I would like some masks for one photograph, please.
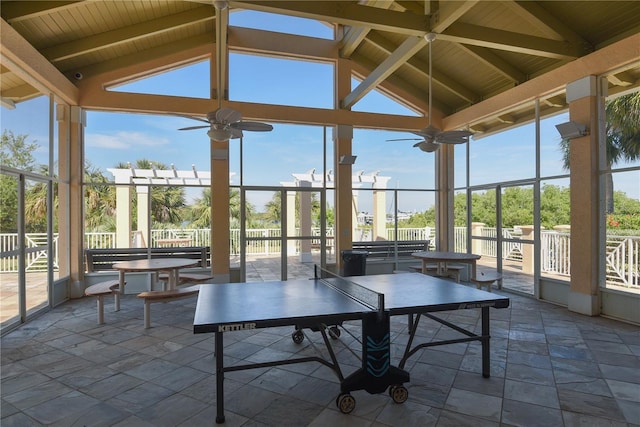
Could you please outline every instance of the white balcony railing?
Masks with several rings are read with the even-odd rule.
[[[640,236],[608,236],[606,248],[606,273],[607,285],[640,288]],[[571,269],[570,258],[570,233],[554,231],[542,231],[541,236],[541,260],[542,272],[557,275],[570,276]],[[246,253],[250,255],[268,255],[281,252],[280,229],[252,229],[247,231]],[[158,246],[158,241],[177,239],[188,242],[189,246],[208,246],[210,242],[210,229],[158,229],[151,232],[151,247]],[[31,233],[26,235],[26,270],[30,272],[46,271],[48,263],[48,256],[45,233]],[[0,273],[18,272],[18,235],[13,233],[0,234]],[[85,233],[85,248],[109,248],[116,247],[116,234],[109,232]],[[427,228],[402,228],[397,230],[397,240],[434,240],[434,229]],[[497,253],[495,241],[496,229],[484,227],[481,235],[490,239],[482,241],[480,256],[495,257]],[[520,243],[511,241],[503,243],[502,253],[505,260],[522,262],[523,253]],[[456,251],[466,252],[466,227],[456,227],[454,237]],[[230,255],[240,255],[240,229],[231,229]],[[58,236],[54,234],[53,265],[57,270],[58,248]],[[517,240],[517,234],[512,230],[503,230],[504,237]],[[395,229],[387,229],[387,240],[394,240]],[[361,229],[358,235],[365,237],[371,234]],[[320,229],[312,229],[312,235],[320,235]],[[329,241],[333,239],[331,229],[327,234]]]

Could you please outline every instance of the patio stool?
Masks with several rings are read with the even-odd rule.
[[[145,329],[149,329],[151,321],[150,316],[150,305],[154,302],[168,302],[172,300],[183,298],[198,294],[200,289],[200,285],[194,285],[192,286],[163,291],[148,291],[138,294],[137,297],[144,299],[144,319]]]
[[[418,264],[419,265],[413,265],[407,267],[411,271],[422,273],[422,265]],[[437,270],[437,264],[426,264],[426,269],[428,272]]]
[[[486,285],[488,292],[491,292],[491,287],[494,282],[502,279],[502,274],[495,272],[491,272],[485,273],[481,272],[479,276],[470,279],[471,282],[476,284],[478,290],[484,285]]]
[[[188,273],[179,273],[179,281],[178,285],[181,285],[191,283],[191,284],[204,283],[213,280],[214,276],[208,274]],[[162,281],[166,283],[168,282],[169,278],[168,274],[164,273],[158,274],[158,280]]]
[[[97,296],[97,322],[99,325],[104,324],[104,303],[103,298],[104,296],[113,294],[115,298],[115,306],[114,311],[119,311],[119,280],[107,280],[109,281],[100,282],[85,289],[85,296]]]
[[[446,277],[453,278],[458,283],[460,283],[460,277],[461,271],[466,267],[457,265],[447,265],[447,267],[444,271],[442,277]],[[430,275],[437,276],[438,266],[437,264],[426,264],[426,274]],[[409,266],[410,270],[418,272],[422,272],[422,265],[416,265],[414,266]]]

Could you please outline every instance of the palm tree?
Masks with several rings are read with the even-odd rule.
[[[630,94],[618,97],[606,103],[605,107],[606,119],[606,152],[608,168],[620,161],[631,162],[640,159],[640,91]],[[606,213],[614,213],[614,189],[612,176],[609,171],[606,175]],[[560,144],[563,152],[563,167],[569,171],[569,140],[563,139]]]
[[[265,206],[266,210],[265,219],[279,222],[281,219],[281,198],[282,192],[278,191],[273,194],[272,198]],[[315,192],[311,192],[311,216],[316,226],[320,223],[320,204],[318,198],[318,194]],[[296,227],[298,225],[300,208],[301,192],[296,192],[295,197]]]
[[[179,225],[183,220],[183,211],[186,205],[185,188],[173,186],[169,187],[152,186],[150,191],[151,207],[151,216],[154,223],[154,227],[166,225]],[[139,169],[148,169],[167,170],[168,166],[160,162],[156,162],[146,159],[140,159],[135,162],[134,168]],[[115,167],[120,168],[131,168],[130,164],[120,163]],[[133,208],[138,203],[134,200]]]
[[[93,166],[87,161],[84,171],[84,182],[93,184],[85,186],[85,195],[84,199],[85,207],[85,229],[89,231],[115,231],[116,194],[115,187],[108,185],[109,180],[102,172],[99,168]]]
[[[46,232],[47,228],[47,202],[48,184],[43,182],[38,182],[26,188],[25,197],[25,208],[26,228],[27,232]],[[54,204],[53,213],[57,212],[58,201],[57,194],[57,183],[54,183]],[[46,176],[49,174],[47,165],[39,165],[39,174]],[[57,220],[57,215],[54,215],[54,229],[56,228]]]
[[[190,226],[194,228],[209,228],[211,225],[211,191],[209,187],[202,190],[202,197],[195,200],[191,207],[189,215],[190,219]]]
[[[197,199],[191,207],[189,216],[190,218],[190,225],[195,228],[209,228],[211,225],[211,191],[209,187],[202,190],[202,197]],[[240,214],[240,193],[238,189],[232,188],[229,194],[229,209],[230,223],[232,228],[239,228]],[[250,218],[255,211],[254,205],[246,202],[247,217]]]

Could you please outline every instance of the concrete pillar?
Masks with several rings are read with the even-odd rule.
[[[483,254],[482,246],[484,240],[472,239],[471,253],[481,255]],[[471,226],[471,230],[472,236],[482,236],[482,231],[486,224],[479,222],[473,222]]]
[[[588,315],[598,315],[600,311],[599,283],[603,278],[604,261],[599,258],[601,239],[600,231],[604,229],[604,216],[601,200],[604,196],[604,189],[597,169],[605,165],[605,154],[604,147],[606,143],[603,83],[594,76],[588,76],[567,85],[567,102],[569,102],[570,120],[588,126],[589,135],[570,139],[570,148],[571,227],[572,231],[570,247],[571,268],[571,278],[568,302],[569,310]]]
[[[132,227],[131,222],[131,198],[132,190],[131,186],[125,185],[118,185],[116,188],[116,247],[121,248],[130,248]]]
[[[287,237],[295,236],[296,230],[296,217],[295,204],[296,192],[290,191],[286,193],[286,223]],[[287,243],[287,255],[292,256],[296,254],[296,246],[297,242],[294,240],[288,240]]]
[[[386,190],[373,190],[373,240],[387,240],[386,231]]]
[[[522,272],[524,273],[533,274],[535,270],[534,261],[535,253],[534,255],[535,249],[533,244],[523,243],[522,246]],[[521,239],[526,240],[534,241],[534,226],[532,225],[520,226],[522,232]]]
[[[307,235],[311,235],[311,192],[305,191],[300,193],[300,206],[299,210],[300,230],[300,234],[304,236]],[[311,240],[304,240],[300,241],[300,262],[312,262],[311,245]],[[301,186],[311,186],[310,182],[300,182]]]
[[[151,190],[149,186],[136,186],[137,200],[137,229],[140,233],[144,242],[151,247],[151,242],[149,234],[150,224],[149,225],[150,207],[150,192]]]

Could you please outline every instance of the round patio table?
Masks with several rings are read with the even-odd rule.
[[[175,289],[179,281],[179,271],[180,269],[199,265],[199,260],[184,258],[153,258],[151,259],[146,259],[118,262],[113,264],[113,268],[119,271],[119,285],[120,293],[124,294],[125,277],[125,273],[130,272],[152,272],[156,273],[156,279],[158,273],[162,271],[168,273],[168,278],[167,289]]]

